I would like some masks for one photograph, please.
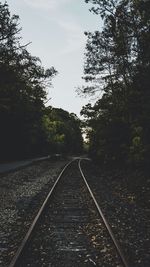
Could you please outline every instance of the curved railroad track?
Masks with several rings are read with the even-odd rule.
[[[66,165],[53,186],[38,213],[11,263],[10,263],[9,267],[22,267],[33,266],[40,267],[44,266],[51,267],[81,267],[85,266],[90,267],[94,266],[113,267],[127,267],[129,266],[118,243],[115,238],[110,227],[99,206],[87,182],[81,167],[81,159],[75,159]]]

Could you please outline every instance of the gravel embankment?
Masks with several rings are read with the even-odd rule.
[[[53,185],[58,175],[63,167],[69,160],[65,159],[63,160],[48,160],[41,162],[36,163],[27,167],[23,169],[6,174],[0,175],[0,240],[0,267],[6,267],[8,266],[18,247],[29,227],[33,219],[37,213],[46,196]]]
[[[98,202],[110,224],[114,233],[118,240],[131,267],[150,267],[150,197],[150,177],[137,171],[126,171],[128,170],[120,171],[115,170],[111,171],[105,170],[101,170],[98,166],[90,164],[89,162],[82,162],[82,167],[84,172]]]

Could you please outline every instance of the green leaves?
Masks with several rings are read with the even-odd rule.
[[[92,9],[96,15],[100,15],[104,22],[102,31],[92,33],[86,32],[87,40],[84,69],[85,80],[89,85],[82,89],[82,93],[93,94],[98,90],[103,92],[102,96],[93,107],[89,105],[82,109],[82,113],[86,118],[88,127],[90,127],[89,133],[90,143],[90,150],[93,156],[99,158],[105,162],[117,161],[132,162],[136,163],[147,161],[150,154],[150,120],[150,95],[149,91],[150,85],[150,76],[147,74],[150,73],[150,15],[150,2],[141,0],[137,1],[113,0],[108,1],[102,0],[90,0],[85,2],[93,4]]]
[[[47,144],[49,151],[53,152],[62,153],[80,153],[82,150],[82,138],[80,126],[80,121],[75,114],[72,113],[70,114],[62,109],[52,108],[53,107],[48,107],[46,108],[45,109],[45,114],[43,117],[43,123],[44,131],[46,132],[47,140]]]

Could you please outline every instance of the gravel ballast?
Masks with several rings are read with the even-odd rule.
[[[110,225],[126,256],[131,267],[150,267],[150,198],[150,177],[138,171],[118,170],[104,170],[88,161],[82,161],[81,166],[92,190]],[[49,191],[52,187],[64,165],[70,160],[68,159],[58,160],[48,160],[36,163],[22,169],[6,174],[0,175],[0,261],[0,267],[7,267],[15,254],[18,247],[30,226],[33,220]]]
[[[130,170],[117,170],[115,169],[111,170],[101,169],[100,167],[89,162],[84,161],[81,165],[86,176],[88,182],[98,202],[116,237],[120,244],[129,263],[129,266],[134,267],[150,267],[150,197],[150,180],[149,176],[137,170],[132,171]]]
[[[35,163],[29,166],[19,170],[6,174],[1,174],[0,177],[0,243],[0,266],[5,267],[9,266],[9,264],[15,253],[19,245],[26,233],[33,220],[49,191],[52,187],[64,165],[70,160],[67,159],[59,160],[48,160],[40,162]]]

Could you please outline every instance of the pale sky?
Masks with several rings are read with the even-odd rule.
[[[38,56],[42,60],[42,65],[46,68],[54,66],[59,73],[53,80],[53,88],[49,89],[49,96],[51,99],[48,104],[57,107],[62,108],[70,112],[74,112],[79,116],[82,106],[89,102],[88,99],[80,98],[75,91],[76,87],[83,85],[84,81],[80,78],[83,76],[84,50],[85,51],[86,38],[83,33],[86,31],[92,31],[100,29],[101,25],[101,22],[99,17],[89,12],[90,5],[85,3],[84,0],[7,0],[11,13],[19,15],[20,19],[20,24],[22,28],[21,36],[23,37],[23,43],[33,42],[28,47],[29,52],[34,56]],[[6,1],[2,1],[3,4]]]

